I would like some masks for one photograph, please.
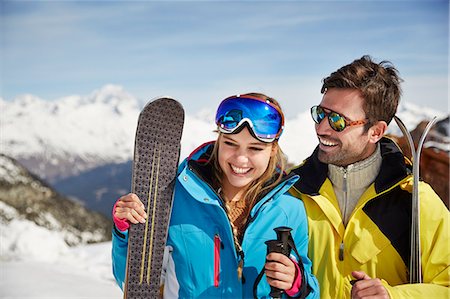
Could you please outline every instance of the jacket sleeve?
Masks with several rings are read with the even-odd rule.
[[[391,298],[450,298],[450,290],[449,286],[450,272],[449,264],[450,260],[449,246],[450,242],[449,225],[450,214],[447,208],[442,201],[434,191],[428,184],[422,182],[419,184],[420,210],[420,229],[422,273],[423,280],[423,284],[405,284],[397,286],[390,286],[383,282],[388,291]]]
[[[316,277],[311,273],[312,263],[308,256],[308,244],[309,240],[308,233],[308,226],[305,209],[303,203],[299,201],[301,204],[298,215],[295,220],[296,226],[295,235],[293,235],[294,241],[300,257],[296,257],[303,265],[304,275],[303,280],[301,285],[306,284],[307,299],[316,299],[320,298],[320,294],[319,287]],[[299,298],[305,298],[305,294],[299,294]]]
[[[120,232],[114,225],[112,235],[112,266],[113,274],[118,285],[123,291],[125,280],[126,266],[128,243],[128,231]]]

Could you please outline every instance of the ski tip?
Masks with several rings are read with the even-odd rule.
[[[164,95],[160,96],[158,96],[153,98],[148,101],[148,104],[155,102],[162,101],[170,101],[174,102],[178,104],[182,107],[182,105],[178,100],[173,97]]]

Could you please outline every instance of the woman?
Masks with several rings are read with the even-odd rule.
[[[286,192],[299,177],[284,175],[285,158],[277,142],[284,128],[284,117],[278,102],[258,92],[230,97],[222,101],[217,110],[216,121],[219,134],[216,141],[202,145],[189,156],[179,167],[166,247],[164,293],[165,298],[191,298],[206,297],[237,298],[268,297],[272,287],[284,290],[286,295],[298,298],[318,298],[318,285],[310,270],[311,263],[307,256],[308,241],[306,216],[303,203]],[[128,223],[145,222],[146,215],[142,204],[135,194],[128,194],[118,200],[113,210],[114,226],[123,233],[113,232],[113,272],[120,287],[124,281]],[[292,228],[292,236],[300,256],[292,252],[290,257],[277,253],[267,253],[265,241],[276,239],[274,228],[282,226]],[[265,279],[256,278],[262,270],[265,274]]]

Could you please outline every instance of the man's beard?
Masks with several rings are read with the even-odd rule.
[[[327,164],[331,164],[339,166],[347,166],[343,164],[345,164],[345,160],[347,160],[349,156],[344,153],[340,152],[331,154],[325,152],[320,149],[319,148],[318,155],[318,159],[323,163]]]

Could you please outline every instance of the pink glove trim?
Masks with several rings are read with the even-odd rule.
[[[116,227],[119,231],[123,232],[129,229],[130,224],[129,224],[128,220],[124,219],[120,219],[115,216],[115,214],[117,202],[114,205],[112,213],[113,219],[113,221]]]
[[[296,261],[293,260],[294,264],[296,268],[296,276],[292,285],[291,289],[285,291],[288,296],[293,297],[299,292],[302,282],[302,277],[301,272],[299,266]]]

